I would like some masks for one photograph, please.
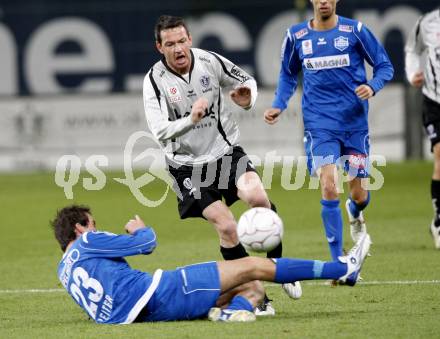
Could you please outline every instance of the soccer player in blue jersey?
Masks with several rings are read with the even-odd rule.
[[[56,238],[64,254],[58,266],[58,277],[64,287],[78,305],[97,323],[106,323],[127,324],[135,322],[147,322],[197,319],[207,317],[213,321],[255,321],[254,307],[264,298],[264,290],[256,280],[271,281],[279,283],[313,279],[339,279],[356,282],[355,278],[359,273],[370,246],[370,237],[366,233],[346,255],[333,262],[284,258],[272,259],[257,257],[247,257],[235,260],[194,264],[167,271],[159,269],[152,274],[132,269],[123,257],[142,254],[146,255],[151,254],[157,245],[156,236],[152,228],[148,226],[137,216],[124,226],[128,235],[118,235],[111,233],[97,231],[95,221],[89,208],[85,206],[72,205],[59,210],[52,224]]]
[[[366,187],[365,179],[368,175],[369,138],[368,127],[368,99],[378,93],[393,76],[393,68],[385,50],[373,35],[361,22],[336,15],[336,5],[339,0],[312,0],[314,16],[311,20],[293,26],[288,29],[282,48],[282,61],[278,85],[271,108],[266,110],[264,114],[265,121],[270,124],[277,122],[279,116],[286,107],[297,86],[298,72],[303,71],[303,90],[302,105],[304,125],[304,139],[309,171],[313,175],[318,175],[320,179],[322,200],[321,214],[332,258],[336,260],[343,253],[343,225],[337,187],[337,166],[341,165],[348,171],[350,196],[346,203],[350,224],[351,235],[354,241],[367,232],[362,212],[370,201],[370,195]],[[366,60],[373,68],[373,79],[367,80],[364,64]]]

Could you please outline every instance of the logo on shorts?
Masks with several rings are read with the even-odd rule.
[[[349,47],[349,43],[348,38],[341,36],[340,36],[334,39],[334,47],[339,50],[342,51],[343,51]]]
[[[189,190],[191,190],[193,186],[190,178],[185,178],[183,182],[184,187],[188,189]]]
[[[193,184],[190,178],[185,178],[183,182],[184,187],[191,192],[188,193],[191,195],[197,190],[195,189],[197,188],[193,187]]]
[[[437,137],[437,132],[436,134],[434,126],[435,125],[432,124],[428,125],[426,129],[427,131],[428,137],[431,139],[433,139]]]
[[[367,163],[368,157],[364,154],[350,154],[349,157],[348,161],[349,167],[349,171],[353,169],[357,171],[357,174],[362,176],[366,174]]]
[[[350,168],[351,167],[361,169],[367,168],[366,167],[366,155],[362,154],[350,154],[349,159]]]

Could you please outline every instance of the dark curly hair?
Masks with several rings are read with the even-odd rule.
[[[160,32],[167,29],[178,27],[181,26],[185,28],[186,33],[189,35],[189,31],[187,26],[183,18],[181,17],[166,15],[161,15],[158,19],[155,26],[154,32],[156,41],[159,43],[163,42],[162,41]]]
[[[88,220],[88,214],[91,215],[91,210],[88,206],[82,205],[71,205],[58,210],[54,220],[50,221],[50,223],[54,231],[55,237],[59,243],[62,250],[64,252],[70,242],[76,239],[75,228],[76,222],[83,226],[87,226]]]

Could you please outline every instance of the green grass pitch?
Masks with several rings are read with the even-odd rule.
[[[322,283],[303,283],[303,298],[297,301],[290,300],[276,284],[267,284],[267,289],[278,314],[272,318],[259,318],[255,323],[241,324],[212,323],[206,320],[117,326],[97,325],[90,321],[61,288],[56,276],[56,267],[61,253],[48,225],[57,208],[73,202],[90,204],[99,228],[115,232],[123,232],[122,227],[134,214],[138,214],[157,231],[159,246],[153,255],[130,258],[129,263],[136,268],[150,271],[156,268],[170,269],[180,265],[203,261],[220,259],[217,237],[212,227],[203,220],[179,220],[176,208],[175,194],[170,193],[163,204],[155,208],[147,208],[137,202],[127,187],[113,181],[121,173],[107,173],[107,185],[101,191],[86,191],[79,185],[74,188],[74,200],[66,200],[63,190],[55,185],[53,174],[0,175],[0,338],[135,338],[399,338],[438,338],[440,315],[440,251],[435,251],[428,229],[432,214],[429,190],[432,163],[415,163],[390,164],[382,170],[386,181],[382,189],[373,193],[371,203],[366,212],[368,228],[373,240],[372,255],[366,262],[362,275],[365,282],[352,288],[342,287],[332,288]],[[319,190],[286,191],[280,187],[280,178],[277,174],[268,193],[277,206],[285,225],[284,256],[328,260],[329,254],[320,218]],[[164,184],[156,180],[143,189],[150,198],[160,197],[165,188]],[[237,217],[245,209],[245,205],[238,203],[232,209]],[[350,247],[348,227],[344,226],[346,247]],[[346,193],[340,200],[345,201]]]

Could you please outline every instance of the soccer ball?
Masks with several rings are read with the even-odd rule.
[[[238,222],[237,231],[239,240],[245,248],[247,250],[257,252],[268,252],[275,248],[281,241],[283,234],[283,224],[278,214],[270,209],[262,207],[256,207],[249,210],[242,214]]]

